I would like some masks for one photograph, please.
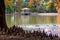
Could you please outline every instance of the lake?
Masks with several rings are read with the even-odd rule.
[[[8,26],[11,27],[14,25],[19,25],[26,24],[24,25],[33,24],[56,24],[56,16],[43,16],[31,15],[26,15],[28,16],[22,15],[6,15],[6,21]]]

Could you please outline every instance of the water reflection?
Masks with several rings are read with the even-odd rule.
[[[19,25],[26,24],[24,25],[29,24],[56,24],[56,16],[50,16],[52,17],[48,16],[30,16],[18,15],[13,16],[9,15],[7,16],[6,17],[6,21],[9,27],[10,26],[11,26],[15,24],[15,25]]]
[[[22,24],[26,24],[24,25],[29,24],[29,16],[21,16]]]
[[[15,23],[14,20],[14,16],[15,15],[11,16],[11,23],[14,24]]]

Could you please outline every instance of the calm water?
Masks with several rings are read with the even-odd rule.
[[[50,16],[52,17],[48,16],[30,16],[18,15],[7,15],[6,18],[7,25],[10,27],[14,25],[15,24],[16,25],[29,24],[56,24],[56,16]]]

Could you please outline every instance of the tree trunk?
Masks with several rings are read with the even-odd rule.
[[[57,19],[57,24],[60,24],[60,0],[57,0],[57,10],[58,14]]]
[[[5,5],[4,0],[0,0],[0,28],[4,28],[7,29],[8,28],[6,23],[5,16]]]

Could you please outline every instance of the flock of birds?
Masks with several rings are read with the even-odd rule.
[[[34,25],[17,25],[19,26],[15,25],[15,26],[19,27],[26,31],[28,31],[28,34],[30,30],[33,34],[34,31],[38,31],[39,33],[39,31],[43,32],[44,31],[47,35],[52,34],[54,37],[54,35],[58,35],[60,38],[60,25],[56,24],[38,24]]]

